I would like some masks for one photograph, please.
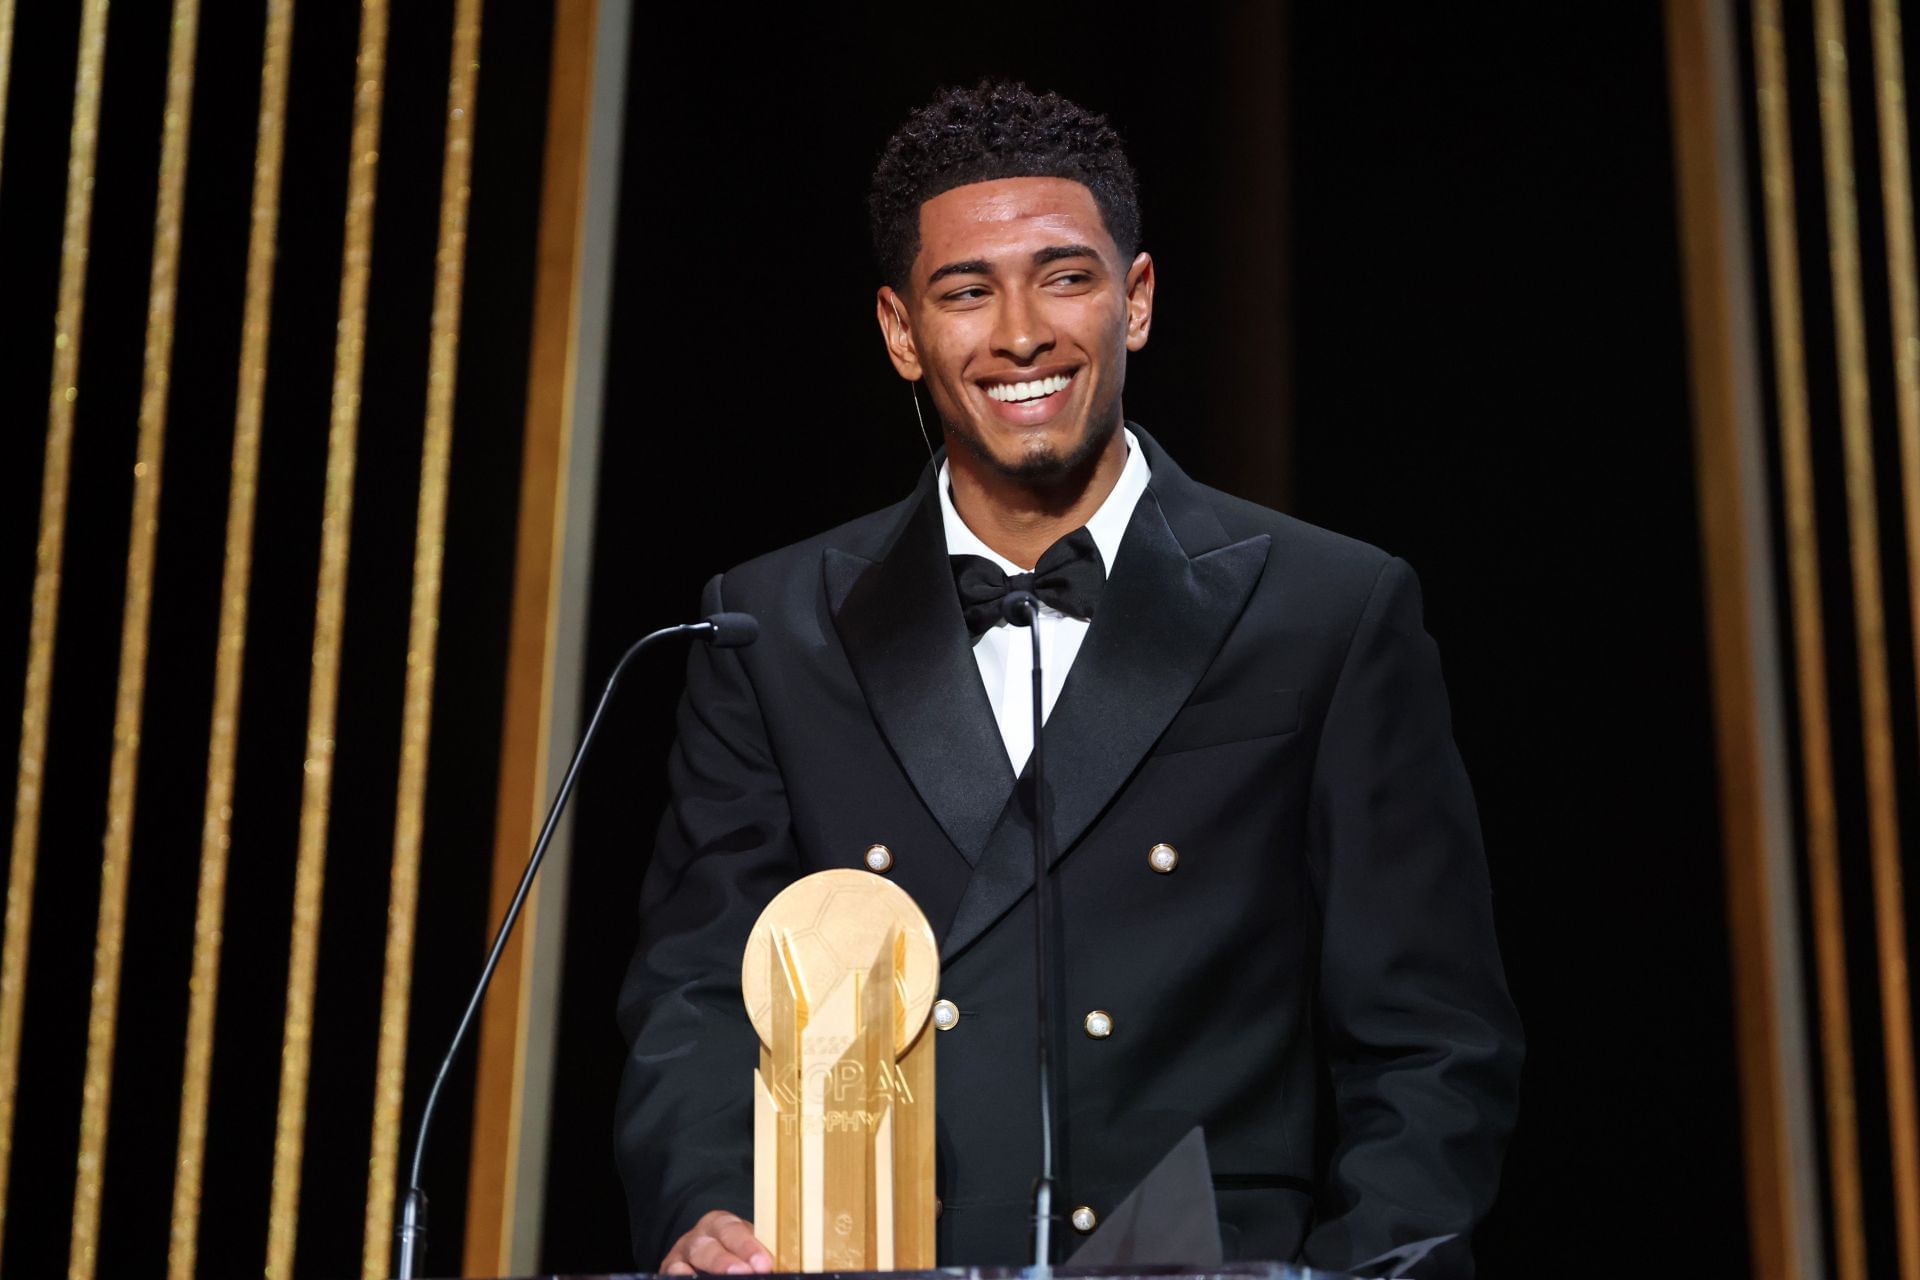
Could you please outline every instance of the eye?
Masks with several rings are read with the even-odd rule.
[[[950,301],[970,301],[985,297],[987,292],[982,286],[969,286],[946,295]]]
[[[1078,285],[1088,283],[1093,279],[1091,273],[1084,271],[1068,271],[1055,276],[1050,283],[1057,285]]]

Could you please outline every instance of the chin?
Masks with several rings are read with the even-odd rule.
[[[1031,452],[1012,464],[1001,463],[996,466],[1008,478],[1028,483],[1054,480],[1064,476],[1073,470],[1070,460],[1052,449]]]
[[[1016,435],[1013,439],[994,442],[1010,446],[1005,451],[988,444],[974,432],[956,433],[971,452],[998,473],[1015,481],[1030,483],[1060,479],[1080,470],[1105,447],[1112,432],[1092,432],[1082,423],[1074,433],[1048,431]]]

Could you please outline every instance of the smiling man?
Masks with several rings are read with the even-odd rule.
[[[767,1271],[771,1258],[753,1235],[750,1088],[757,1041],[740,1005],[738,965],[752,922],[773,894],[809,871],[853,866],[889,876],[914,896],[940,935],[938,1142],[941,1264],[1016,1264],[1026,1260],[1031,1186],[1039,1162],[1033,970],[1030,645],[999,608],[1009,588],[1038,594],[1056,927],[1062,944],[1059,1086],[1066,1130],[1059,1193],[1072,1232],[1089,1232],[1186,1132],[1204,1130],[1226,1253],[1345,1270],[1447,1236],[1413,1275],[1468,1275],[1471,1232],[1490,1206],[1515,1112],[1522,1039],[1500,966],[1478,824],[1413,573],[1401,559],[1197,484],[1121,406],[1128,359],[1150,336],[1155,275],[1141,242],[1133,170],[1105,120],[1055,96],[992,83],[942,93],[889,140],[870,191],[880,333],[899,376],[924,385],[947,444],[899,504],[713,578],[702,606],[757,614],[763,634],[751,649],[694,649],[670,769],[673,794],[643,890],[641,939],[622,995],[621,1020],[630,1045],[615,1138],[640,1262],[671,1273]]]

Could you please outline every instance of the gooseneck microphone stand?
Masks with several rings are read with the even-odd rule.
[[[1001,609],[1009,622],[1030,629],[1032,658],[1032,687],[1033,843],[1037,1016],[1038,1020],[1037,1057],[1041,1129],[1041,1166],[1034,1185],[1033,1252],[1034,1267],[1043,1271],[1051,1266],[1058,1121],[1054,1108],[1052,1072],[1055,1026],[1050,1010],[1050,994],[1057,965],[1047,856],[1050,828],[1044,770],[1043,731],[1043,672],[1038,622],[1040,601],[1028,591],[1012,591],[1005,596]]]
[[[758,620],[744,613],[719,613],[703,621],[664,628],[648,634],[632,645],[616,664],[570,762],[504,918],[496,934],[483,969],[434,1078],[421,1115],[399,1227],[397,1280],[414,1280],[417,1265],[424,1256],[427,1239],[427,1199],[420,1185],[422,1163],[431,1122],[448,1072],[469,1031],[557,827],[558,821],[576,782],[578,773],[621,677],[630,662],[652,643],[671,636],[700,634],[716,647],[729,648],[751,644],[758,635]]]

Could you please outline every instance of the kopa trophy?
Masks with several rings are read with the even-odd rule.
[[[755,1233],[774,1253],[776,1272],[924,1270],[935,1266],[934,1032],[928,1017],[938,989],[938,947],[928,921],[907,893],[883,877],[863,870],[836,869],[805,876],[775,897],[757,920],[743,958],[742,995],[762,1046],[754,1082]]]

